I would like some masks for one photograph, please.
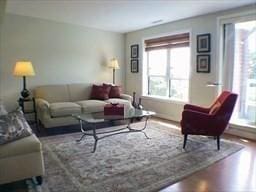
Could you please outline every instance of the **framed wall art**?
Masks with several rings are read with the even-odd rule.
[[[132,59],[131,62],[131,72],[134,73],[138,73],[139,71],[139,65],[138,67],[139,62],[138,59]]]
[[[133,45],[131,45],[131,58],[138,58],[139,56],[139,45],[137,44]]]
[[[197,72],[200,73],[210,73],[210,55],[197,55]]]
[[[198,53],[209,52],[211,51],[211,36],[208,32],[208,34],[203,34],[197,35],[197,51]]]

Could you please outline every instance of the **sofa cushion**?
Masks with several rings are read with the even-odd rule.
[[[23,138],[22,138],[12,142],[4,144],[5,145],[0,145],[0,158],[3,158],[13,156],[22,155],[30,153],[37,152],[41,150],[41,144],[37,137],[33,134],[27,137]]]
[[[57,102],[59,103],[54,103],[50,104],[50,112],[52,117],[56,117],[69,116],[72,114],[77,114],[81,113],[81,109],[80,105],[76,104],[77,103],[67,102]]]
[[[109,93],[111,88],[107,86],[99,85],[93,85],[91,91],[90,99],[97,100],[107,100],[109,97]]]
[[[12,112],[5,115],[0,116],[0,145],[3,144],[14,141],[21,138],[29,136],[32,134],[32,131],[25,118],[22,111],[21,110],[17,110],[17,111]]]
[[[82,108],[83,113],[87,113],[102,112],[104,111],[104,107],[107,103],[105,101],[95,100],[87,100],[83,101],[79,101],[75,103],[79,104]]]
[[[87,100],[91,97],[90,96],[92,85],[90,84],[83,84],[85,83],[81,84],[76,83],[74,84],[69,84],[68,87],[69,92],[70,96],[70,102],[74,102],[83,100]]]
[[[40,86],[36,88],[34,94],[35,94],[35,98],[40,98],[45,100],[50,103],[61,102],[70,102],[70,99],[68,87],[67,85],[47,85],[43,86]]]
[[[116,98],[111,98],[105,101],[105,102],[110,103],[114,103],[125,104],[123,105],[127,108],[131,108],[132,106],[130,101],[124,99]]]

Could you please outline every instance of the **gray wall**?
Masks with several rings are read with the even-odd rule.
[[[6,14],[3,23],[0,61],[1,63],[1,77],[0,81],[2,88],[2,98],[8,109],[12,109],[17,105],[16,101],[22,88],[22,78],[13,76],[12,71],[16,61],[22,59],[27,59],[32,61],[35,70],[36,76],[27,78],[28,88],[32,89],[36,86],[40,85],[51,84],[80,83],[91,83],[112,82],[112,70],[106,67],[107,63],[113,56],[119,60],[120,68],[116,73],[116,83],[124,86],[125,77],[124,56],[124,35],[122,34],[103,31],[75,25],[55,22],[36,18]]]
[[[217,43],[219,39],[217,32],[217,20],[219,16],[224,16],[230,14],[236,14],[244,11],[255,10],[256,6],[253,5],[233,10],[206,15],[196,17],[173,22],[133,32],[126,34],[126,86],[127,92],[131,94],[135,90],[139,96],[143,94],[142,80],[143,48],[143,39],[164,35],[172,33],[177,33],[185,31],[190,31],[191,35],[191,56],[190,79],[190,86],[189,93],[190,97],[189,102],[195,104],[207,106],[211,104],[217,95],[217,87],[206,87],[207,82],[211,81],[213,82],[218,81],[218,50]],[[157,112],[158,116],[177,121],[181,120],[181,112],[182,112],[184,103],[149,98],[144,96],[142,102],[146,108]],[[197,34],[203,34],[206,33],[211,33],[211,73],[205,74],[196,72],[196,38]],[[130,46],[133,44],[139,44],[139,73],[130,73]]]
[[[6,4],[6,0],[0,0],[0,47],[1,45],[1,39],[2,27],[3,29],[2,25],[4,17]],[[1,59],[0,62],[0,101],[1,103],[2,93],[3,92],[2,89],[1,77],[3,73],[1,72],[3,71],[2,68]],[[0,56],[1,54],[1,46],[0,48]]]

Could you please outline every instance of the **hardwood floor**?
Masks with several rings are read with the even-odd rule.
[[[178,182],[160,191],[163,192],[188,192],[192,191],[199,192],[213,191],[224,192],[233,192],[237,191],[242,192],[256,192],[256,141],[249,140],[240,138],[235,136],[224,134],[223,138],[228,139],[242,144],[246,147],[238,152],[212,165],[207,168],[197,172]],[[155,119],[155,120],[169,124],[178,124],[173,122],[165,120]]]

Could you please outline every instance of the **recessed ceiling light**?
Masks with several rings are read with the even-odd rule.
[[[159,23],[164,21],[161,19],[159,20],[153,21],[152,24],[154,24]]]

